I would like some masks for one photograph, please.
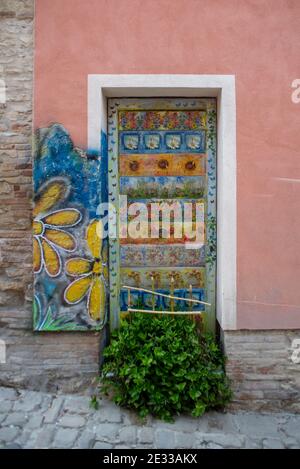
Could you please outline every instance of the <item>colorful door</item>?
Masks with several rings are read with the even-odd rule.
[[[210,330],[214,330],[215,324],[216,221],[216,100],[212,98],[199,99],[177,98],[139,98],[110,99],[108,103],[108,180],[109,202],[116,210],[117,217],[110,213],[109,267],[110,285],[110,328],[118,327],[120,314],[128,308],[128,290],[123,286],[130,286],[185,298],[192,298],[209,304],[194,304],[193,310],[205,310],[206,324]],[[136,290],[131,292],[131,305],[143,309],[192,311],[190,304],[181,300],[173,300],[163,296],[156,297],[154,305],[151,293]]]

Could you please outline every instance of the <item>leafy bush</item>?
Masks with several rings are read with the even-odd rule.
[[[174,415],[181,413],[189,413],[195,416],[201,416],[207,409],[220,408],[230,401],[231,395],[229,384],[224,372],[224,357],[212,336],[198,333],[195,323],[187,317],[181,316],[174,317],[163,315],[136,314],[131,321],[127,320],[122,323],[121,328],[113,333],[111,344],[104,351],[104,361],[103,372],[100,388],[101,394],[111,394],[113,399],[118,405],[134,409],[143,417],[150,413],[159,418],[171,421]]]

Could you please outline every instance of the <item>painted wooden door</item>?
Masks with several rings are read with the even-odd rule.
[[[110,216],[109,265],[110,287],[110,321],[112,329],[118,326],[121,312],[127,309],[127,290],[121,288],[125,285],[148,289],[185,298],[192,298],[210,303],[199,308],[205,308],[208,327],[213,331],[215,323],[216,220],[216,100],[212,98],[199,99],[177,98],[168,99],[154,98],[126,98],[120,99],[110,99],[108,103],[108,179],[109,203],[116,209],[117,217]],[[152,310],[153,297],[150,293],[132,292],[132,305]],[[176,304],[169,305],[172,300],[162,297],[156,297],[155,309],[169,310],[171,305],[175,309],[190,311],[189,304],[178,300]],[[159,222],[169,211],[170,227]],[[193,308],[199,310],[198,304]]]

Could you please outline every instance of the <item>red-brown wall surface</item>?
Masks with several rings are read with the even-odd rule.
[[[53,122],[60,122],[69,130],[76,145],[87,147],[87,74],[109,74],[234,74],[236,78],[237,108],[237,139],[238,273],[238,328],[263,329],[296,328],[300,327],[300,131],[300,104],[294,104],[291,99],[291,82],[300,76],[300,0],[44,0],[36,0],[35,39],[35,88],[34,95],[35,127],[41,127]]]

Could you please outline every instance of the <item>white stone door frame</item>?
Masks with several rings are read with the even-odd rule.
[[[90,74],[88,78],[88,150],[101,155],[101,130],[107,134],[107,98],[136,97],[217,97],[217,121],[217,286],[216,313],[218,321],[223,330],[235,330],[237,326],[236,313],[237,309],[236,266],[237,245],[236,198],[236,108],[235,75],[108,75]]]

